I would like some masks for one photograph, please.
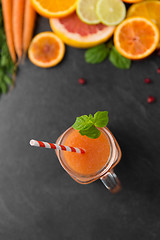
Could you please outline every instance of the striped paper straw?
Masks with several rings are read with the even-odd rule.
[[[86,152],[85,151],[85,150],[81,148],[72,147],[68,146],[61,145],[50,143],[47,142],[34,140],[32,140],[34,139],[30,140],[30,144],[31,146],[42,147],[47,148],[60,150],[72,152],[81,153],[81,154]]]

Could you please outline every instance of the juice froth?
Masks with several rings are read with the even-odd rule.
[[[72,170],[80,174],[84,175],[88,175],[95,174],[102,169],[106,164],[109,158],[110,154],[110,144],[108,138],[102,131],[100,137],[96,139],[92,139],[85,136],[82,136],[79,132],[79,131],[73,129],[64,140],[63,144],[67,146],[80,147],[86,150],[85,154],[81,154],[69,152],[64,152],[64,157],[67,164]]]

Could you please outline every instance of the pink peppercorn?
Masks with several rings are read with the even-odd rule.
[[[151,79],[149,78],[145,78],[144,81],[144,83],[148,84],[151,83]]]
[[[160,74],[160,68],[158,68],[157,71],[158,74]]]
[[[155,102],[156,98],[155,100],[155,97],[151,96],[149,96],[147,100],[148,103],[152,103]]]
[[[83,85],[86,84],[86,80],[82,78],[81,78],[79,79],[78,80],[79,84]]]

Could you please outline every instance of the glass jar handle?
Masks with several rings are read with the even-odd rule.
[[[117,176],[112,169],[111,171],[106,173],[105,175],[100,178],[100,179],[108,190],[110,190],[111,193],[116,193],[120,191],[122,187],[121,188],[121,184]]]

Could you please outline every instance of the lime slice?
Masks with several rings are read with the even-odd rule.
[[[85,23],[90,24],[98,24],[100,21],[96,13],[96,10],[97,0],[78,0],[77,7],[77,14],[80,19]]]
[[[116,25],[118,24],[125,18],[126,14],[126,8],[124,3],[120,0],[98,0],[96,10],[97,15],[102,23],[110,26],[111,25]]]

